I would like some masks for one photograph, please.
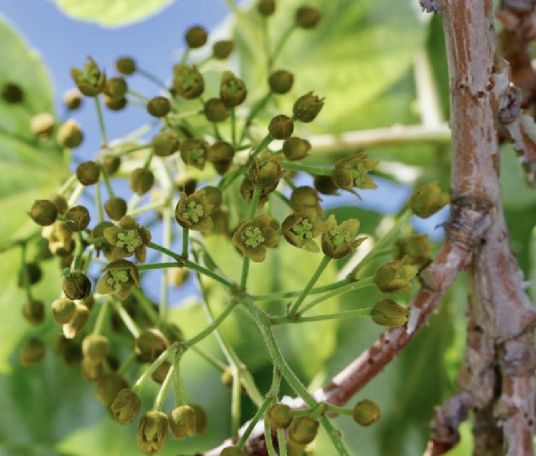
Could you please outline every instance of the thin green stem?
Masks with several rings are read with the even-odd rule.
[[[117,373],[122,375],[125,374],[137,358],[137,354],[133,351],[132,351],[125,360],[120,366]]]
[[[179,371],[181,356],[176,355],[173,361],[174,369],[175,369],[173,379],[174,391],[176,407],[184,404],[184,396],[182,391],[182,387],[180,379],[180,371]]]
[[[58,190],[59,195],[65,195],[72,185],[77,181],[77,177],[76,174],[72,174],[63,184]]]
[[[276,452],[273,444],[271,428],[267,419],[264,422],[264,428],[265,440],[266,448],[268,452],[268,456],[278,456]]]
[[[243,172],[243,168],[242,167],[238,167],[232,171],[224,176],[224,178],[222,178],[218,184],[218,187],[223,191],[229,187],[242,173]]]
[[[154,372],[177,350],[178,343],[174,343],[163,352],[146,370],[139,378],[135,383],[132,388],[132,392],[139,393],[143,387],[151,377]]]
[[[157,312],[153,307],[153,303],[148,299],[140,288],[134,287],[132,290],[132,292],[142,309],[151,321],[155,324],[158,320],[159,316]]]
[[[273,140],[273,138],[269,132],[258,145],[252,153],[251,152],[251,157],[253,158],[260,154],[262,151],[266,149]]]
[[[289,311],[289,315],[292,316],[296,315],[302,303],[309,293],[323,272],[330,262],[331,258],[325,255],[317,268],[317,269],[302,292]]]
[[[27,244],[23,243],[21,246],[21,271],[22,279],[26,295],[28,301],[33,301],[33,297],[31,289],[30,276],[29,278],[28,264],[26,259],[27,251]]]
[[[109,305],[109,300],[105,300],[100,306],[99,313],[98,313],[94,328],[93,330],[93,334],[96,335],[100,334],[102,331],[102,329],[106,320],[106,316]]]
[[[166,90],[167,91],[169,90],[165,83],[149,72],[143,69],[137,69],[136,72],[138,74],[150,81],[154,83],[156,85]]]
[[[145,144],[137,146],[121,151],[113,152],[108,152],[103,155],[104,158],[109,157],[121,157],[138,151],[147,149],[151,147],[151,145],[149,144]]]
[[[82,261],[85,249],[84,246],[84,240],[81,233],[78,233],[78,244],[76,253],[74,259],[73,265],[73,269],[76,271],[81,271]]]
[[[284,429],[278,429],[277,431],[277,435],[279,452],[279,456],[287,456],[287,449]]]
[[[285,31],[276,45],[269,61],[268,65],[269,69],[273,68],[276,60],[279,56],[282,50],[292,34],[297,28],[295,24],[290,27]]]
[[[159,310],[159,321],[160,325],[164,324],[167,316],[168,302],[168,274],[167,270],[164,270],[161,279],[161,292]],[[171,226],[172,228],[171,212],[169,208],[166,208],[163,212],[163,222],[162,243],[164,248],[169,249],[171,242]],[[162,262],[166,261],[168,257],[167,253],[162,253]]]
[[[139,335],[139,330],[136,324],[128,313],[124,308],[122,304],[118,299],[112,298],[113,299],[112,303],[114,308],[129,331],[130,331],[134,338],[137,338]]]
[[[219,327],[219,326],[230,314],[234,309],[239,302],[232,300],[227,305],[223,312],[208,326],[203,330],[193,337],[187,340],[182,344],[185,346],[190,347],[196,344],[211,334],[215,330]]]
[[[99,96],[94,96],[97,113],[102,142],[102,147],[107,147],[108,143],[106,131],[103,116]]]
[[[248,219],[253,219],[255,215],[259,201],[262,189],[261,187],[255,186],[249,211],[248,215]],[[241,279],[241,289],[246,291],[247,285],[247,281],[248,277],[250,260],[248,256],[244,255],[243,262],[242,274]]]
[[[68,200],[68,206],[70,207],[74,206],[83,192],[85,187],[81,184],[78,184],[75,188]]]
[[[150,101],[150,98],[147,97],[137,92],[130,89],[128,89],[127,92],[128,93],[146,102]]]
[[[303,290],[295,290],[295,291],[272,293],[268,294],[252,295],[252,299],[255,301],[278,300],[286,300],[284,299],[300,296],[303,292]],[[313,288],[307,295],[313,295],[337,289],[353,282],[347,279],[343,279],[339,281],[328,285]]]
[[[97,208],[98,216],[99,223],[102,223],[104,221],[103,208],[101,197],[100,186],[100,180],[96,182],[95,187],[95,204]]]
[[[241,422],[241,404],[242,390],[241,377],[240,370],[236,366],[232,369],[233,381],[232,386],[231,409],[231,435],[233,438],[238,436],[239,431]]]
[[[169,369],[156,397],[154,405],[154,410],[161,411],[164,403],[166,394],[169,387],[174,374],[175,368],[174,364],[172,364]]]
[[[307,317],[301,317],[299,313],[294,317],[288,317],[288,316],[272,318],[270,320],[271,325],[278,325],[296,323],[302,323],[315,322],[329,320],[342,319],[346,319],[364,317],[369,317],[371,313],[373,308],[365,308],[348,311],[344,311],[336,313],[320,315],[311,316]]]
[[[136,208],[129,211],[129,215],[133,216],[133,217],[150,211],[162,209],[167,204],[166,201],[158,201],[156,202],[147,204],[147,205]]]
[[[230,108],[231,120],[231,132],[232,144],[235,149],[237,145],[238,145],[236,139],[237,133],[236,122],[236,118],[235,107]]]
[[[313,175],[334,176],[334,168],[319,167],[317,166],[294,162],[283,162],[283,168],[288,170],[304,172]]]
[[[103,178],[108,192],[109,198],[114,198],[115,196],[114,192],[111,186],[109,176],[105,167],[106,166],[101,165],[100,167]]]
[[[188,259],[189,247],[189,229],[185,228],[183,228],[182,233],[182,257],[186,259]]]
[[[191,349],[207,362],[207,363],[211,365],[221,372],[225,372],[227,368],[227,366],[209,353],[206,352],[200,348],[194,345]]]
[[[289,186],[290,189],[295,190],[297,188],[293,181],[292,180],[289,176],[285,176],[284,179],[285,183]]]
[[[348,408],[340,407],[332,405],[328,403],[324,403],[325,409],[332,412],[339,414],[337,415],[353,416],[353,410]]]
[[[272,193],[277,197],[286,205],[290,208],[292,209],[292,204],[289,198],[287,198],[284,194],[277,190],[276,190]]]
[[[255,104],[246,118],[243,130],[242,131],[239,143],[241,146],[251,125],[258,114],[266,105],[271,98],[273,94],[270,90],[266,95],[265,95]]]

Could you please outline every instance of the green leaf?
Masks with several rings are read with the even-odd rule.
[[[113,27],[126,25],[133,22],[142,20],[151,15],[155,14],[170,4],[174,0],[53,0],[65,14],[81,20],[95,22],[102,25]]]

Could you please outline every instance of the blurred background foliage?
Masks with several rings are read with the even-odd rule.
[[[293,70],[297,81],[290,95],[273,101],[258,128],[264,128],[271,115],[289,111],[294,98],[312,89],[326,98],[325,110],[314,124],[300,127],[300,135],[334,134],[396,125],[423,125],[431,128],[448,117],[448,75],[440,16],[421,15],[417,0],[307,0],[321,10],[325,18],[317,31],[293,35],[276,66]],[[20,252],[14,249],[0,256],[0,456],[118,456],[138,454],[134,437],[136,426],[121,426],[111,420],[92,394],[94,386],[81,380],[79,373],[50,352],[43,363],[26,369],[19,366],[16,351],[21,342],[34,334],[49,340],[59,331],[52,323],[35,330],[20,315],[25,294],[17,286]],[[455,375],[464,358],[466,283],[462,276],[446,297],[440,309],[403,354],[357,396],[375,399],[383,409],[382,419],[373,428],[356,428],[348,419],[338,422],[355,456],[398,456],[422,454],[433,408],[455,391]],[[53,142],[37,142],[30,133],[29,118],[40,112],[55,112],[60,119],[65,116],[59,102],[66,78],[54,92],[49,71],[37,51],[49,35],[25,43],[25,15],[18,14],[18,28],[11,23],[8,9],[0,20],[0,86],[13,80],[24,89],[25,103],[14,107],[0,100],[0,241],[23,237],[32,230],[25,212],[33,200],[52,193],[67,175],[61,152]],[[370,149],[369,155],[382,161],[378,191],[363,191],[363,202],[354,198],[326,199],[329,209],[341,218],[359,217],[363,232],[375,238],[384,232],[407,198],[410,186],[437,180],[445,190],[449,181],[449,143],[443,140]],[[368,347],[381,331],[368,320],[332,322],[278,328],[277,335],[291,364],[305,381],[317,388]],[[217,0],[202,0],[188,21],[210,24],[214,36],[234,36],[238,47],[231,64],[247,82],[250,102],[265,95],[266,79],[259,19],[254,13],[235,16]],[[189,396],[209,411],[209,427],[204,436],[168,443],[163,455],[193,454],[218,445],[229,433],[230,392],[220,381],[219,374],[201,359],[188,353],[183,370]],[[502,180],[505,206],[514,249],[527,276],[536,276],[533,266],[536,193],[527,188],[513,150],[507,146],[503,152]],[[69,20],[69,33],[88,25],[78,21],[97,22],[92,28],[125,26],[134,35],[146,25],[141,21],[173,2],[166,0],[53,0],[62,11],[75,19]],[[316,266],[315,256],[286,245],[271,254],[264,268],[253,268],[250,282],[257,293],[301,288]],[[239,311],[222,329],[264,390],[272,371],[257,330]],[[172,319],[190,336],[207,324],[195,290],[185,293],[173,295],[182,303],[172,310]],[[150,45],[157,46],[160,31],[165,34],[166,49],[181,49],[184,27],[163,28],[167,10],[150,18]],[[210,237],[206,242],[213,257],[235,278],[241,265],[235,249]],[[59,265],[46,262],[36,295],[47,304],[59,295]],[[365,306],[379,297],[379,291],[368,289],[327,302],[324,311]],[[304,0],[284,0],[270,24],[269,34],[275,42],[293,18],[293,12]],[[98,132],[91,106],[80,117],[88,139],[76,161],[90,158],[98,148]],[[145,59],[150,59],[151,46],[116,49],[113,39],[124,29],[115,29],[107,35],[112,52],[133,54],[143,67]],[[414,227],[440,242],[445,211],[428,224],[414,219]],[[463,442],[450,456],[470,454],[470,424],[462,425]],[[76,48],[71,66],[78,66],[95,45],[88,41],[88,48]],[[317,454],[332,455],[331,443],[322,436],[317,443]],[[216,310],[222,301],[219,290],[209,284],[209,298]],[[130,127],[148,122],[144,111],[125,120]],[[333,280],[344,265],[338,262],[322,278],[323,284]],[[160,79],[168,79],[177,54],[168,55],[168,72],[156,70]],[[106,113],[111,128],[123,133],[120,117]],[[213,336],[202,343],[202,347],[221,357]],[[314,155],[314,159],[324,163],[336,160],[341,154]],[[168,11],[188,10],[190,1],[178,0]],[[221,71],[221,64],[213,63],[205,67],[208,81],[212,72]],[[254,413],[254,407],[247,399],[243,406],[246,418]],[[61,28],[47,32],[68,40]],[[96,60],[111,70],[111,61]],[[33,0],[52,8],[48,0]],[[433,97],[419,95],[424,90]]]

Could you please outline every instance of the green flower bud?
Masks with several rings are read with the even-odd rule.
[[[190,407],[194,409],[195,415],[196,435],[201,435],[206,431],[207,425],[207,415],[205,409],[201,405],[195,404],[190,404]]]
[[[179,139],[175,133],[169,132],[162,132],[154,136],[151,142],[153,152],[156,156],[163,157],[169,156],[173,154],[179,150],[180,144]]]
[[[174,182],[176,187],[182,192],[187,193],[185,194],[190,195],[195,192],[197,185],[197,181],[194,173],[186,172],[176,177]]]
[[[245,452],[240,448],[235,446],[231,446],[233,447],[227,447],[223,449],[220,453],[220,456],[247,456]]]
[[[128,85],[123,77],[114,77],[107,80],[104,90],[104,94],[110,98],[117,101],[123,98],[126,94],[128,90]]]
[[[263,152],[256,158],[252,162],[249,169],[248,176],[252,184],[264,188],[271,188],[275,189],[279,180],[287,173],[282,169],[283,161],[283,157],[280,155],[273,156],[268,152]]]
[[[271,406],[266,412],[265,417],[269,424],[272,429],[276,429],[287,428],[290,424],[292,420],[294,415],[292,409],[288,405],[279,403]]]
[[[322,201],[315,189],[307,186],[303,186],[297,188],[292,192],[290,200],[293,209],[297,212],[312,208],[316,210],[317,214],[320,216],[323,212],[320,203]]]
[[[69,257],[74,251],[76,244],[73,238],[73,233],[64,222],[57,221],[53,225],[43,228],[42,234],[49,242],[49,249],[52,254],[58,256],[67,261]],[[69,267],[70,263],[62,267]],[[68,261],[72,261],[72,257],[71,259]]]
[[[297,100],[294,105],[293,109],[294,117],[298,120],[302,122],[307,123],[312,122],[317,116],[321,110],[324,104],[324,99],[320,99],[320,98],[313,94],[313,92],[309,92],[308,94],[304,95]]]
[[[72,120],[69,120],[59,127],[57,135],[57,141],[60,146],[72,149],[78,147],[83,141],[84,137],[82,132],[78,124]]]
[[[102,161],[103,166],[108,175],[112,175],[117,172],[121,164],[121,157],[105,156]]]
[[[80,300],[84,299],[89,296],[91,289],[91,283],[87,276],[84,273],[76,271],[72,271],[68,277],[64,277],[62,283],[62,288],[65,294],[69,299],[74,300]]]
[[[84,357],[94,362],[101,362],[105,361],[108,354],[109,348],[109,343],[108,339],[104,336],[97,334],[90,334],[83,339],[82,344],[82,350]]]
[[[234,49],[234,41],[230,40],[221,40],[223,41],[218,41],[214,43],[213,48],[213,57],[218,60],[224,60],[228,58]]]
[[[81,349],[79,343],[67,338],[63,335],[59,335],[55,340],[54,345],[55,349],[63,358],[65,363],[68,367],[72,367],[76,366],[80,364],[82,360],[82,356]]]
[[[140,363],[147,363],[152,362],[169,347],[169,342],[162,332],[155,328],[151,328],[141,332],[136,339],[135,347],[135,351],[137,355],[137,358]]]
[[[125,424],[134,420],[137,416],[141,407],[141,401],[138,395],[128,388],[126,388],[121,390],[111,405],[111,411],[116,420],[121,424]]]
[[[314,186],[316,190],[320,193],[327,195],[338,195],[339,187],[335,183],[331,176],[318,175],[314,177]]]
[[[276,7],[276,3],[275,0],[259,0],[257,7],[258,12],[263,16],[267,17],[273,15],[275,11]]]
[[[24,343],[21,349],[20,354],[20,361],[23,366],[29,366],[36,363],[40,362],[44,357],[46,353],[46,345],[40,340],[36,338],[31,338]]]
[[[60,214],[61,215],[65,213],[68,208],[68,203],[64,196],[63,196],[59,194],[52,194],[48,199],[54,203],[57,209],[59,215]]]
[[[149,169],[145,168],[137,168],[131,173],[129,182],[131,190],[141,196],[148,192],[152,188],[154,184],[155,180],[153,172]]]
[[[106,78],[104,72],[101,72],[94,60],[88,57],[88,61],[85,65],[83,70],[75,68],[71,68],[71,77],[82,94],[89,97],[93,97],[103,92],[106,82]]]
[[[417,274],[418,270],[415,266],[405,264],[406,259],[402,258],[401,260],[391,262],[381,266],[377,271],[375,275],[375,282],[380,290],[384,293],[409,293],[412,289],[411,279]]]
[[[77,110],[81,106],[82,102],[82,97],[80,93],[77,88],[72,88],[64,93],[63,100],[65,105],[68,110],[72,111]]]
[[[205,189],[201,189],[188,196],[183,192],[181,195],[175,210],[175,217],[177,221],[183,228],[203,232],[210,231],[212,228],[212,220],[210,216],[214,211],[214,207],[210,202],[208,198],[207,192]]]
[[[171,105],[168,99],[161,96],[157,96],[149,101],[147,104],[147,112],[154,117],[159,118],[165,117],[171,110]]]
[[[71,208],[65,212],[64,217],[68,226],[72,231],[77,232],[84,231],[88,226],[90,222],[90,215],[88,210],[83,206],[78,205]]]
[[[204,81],[202,75],[195,66],[190,66],[186,64],[178,64],[173,67],[174,72],[173,87],[177,94],[187,99],[193,99],[198,97],[204,92]]]
[[[133,74],[136,70],[137,69],[135,60],[129,57],[121,57],[121,58],[116,59],[115,66],[118,72],[124,75],[128,76]]]
[[[37,326],[43,323],[45,314],[44,305],[42,301],[36,300],[31,300],[26,302],[23,308],[23,314],[27,321],[36,326]]]
[[[40,281],[42,277],[42,273],[41,269],[39,265],[35,263],[25,263],[21,268],[19,272],[18,279],[18,286],[21,287],[25,286],[24,270],[25,268],[29,285],[35,285]]]
[[[125,108],[127,104],[127,100],[125,97],[116,99],[111,97],[107,95],[104,96],[104,101],[107,108],[113,111],[119,111]]]
[[[295,446],[305,446],[312,442],[316,437],[318,431],[319,423],[315,420],[308,416],[301,416],[293,419],[287,433],[288,441]]]
[[[132,216],[124,216],[120,221],[119,226],[114,226],[104,229],[103,233],[109,243],[113,248],[110,253],[110,257],[114,260],[125,258],[134,255],[137,260],[141,263],[145,262],[146,258],[146,247],[151,241],[151,234],[149,230],[139,225]]]
[[[55,123],[55,119],[53,115],[48,113],[41,113],[32,117],[30,121],[30,128],[33,134],[37,136],[39,140],[44,141],[50,138],[54,129]]]
[[[442,192],[438,185],[437,181],[425,186],[414,192],[409,201],[409,205],[412,211],[418,216],[422,218],[428,218],[450,203],[450,196],[447,194]]]
[[[206,44],[208,37],[206,30],[200,26],[193,26],[187,30],[185,36],[185,40],[188,47],[192,49],[196,49],[202,47]]]
[[[167,440],[168,423],[168,419],[167,415],[160,411],[152,410],[143,415],[140,421],[137,434],[137,442],[139,450],[148,455],[151,455],[162,450]]]
[[[244,222],[238,227],[233,236],[233,243],[241,252],[255,262],[261,262],[265,260],[267,248],[275,248],[279,242],[279,223],[265,214]]]
[[[288,71],[284,70],[277,70],[272,72],[270,76],[268,81],[269,85],[271,91],[277,94],[286,94],[291,90],[294,83],[294,77],[292,73]]]
[[[54,203],[48,200],[35,200],[28,214],[32,220],[36,223],[41,226],[47,226],[52,225],[55,221],[57,217],[58,213],[58,209]]]
[[[228,164],[232,162],[235,155],[235,151],[231,144],[224,141],[217,141],[208,148],[206,160],[214,164]]]
[[[307,6],[299,7],[296,13],[296,24],[300,27],[306,29],[310,29],[316,27],[323,15],[317,9]]]
[[[82,376],[85,380],[93,382],[98,381],[103,378],[104,372],[104,362],[94,362],[87,358],[82,360],[81,367],[81,372]]]
[[[196,414],[194,409],[188,405],[180,405],[172,410],[168,415],[170,428],[175,439],[183,439],[191,436],[195,436],[196,432]]]
[[[182,331],[176,324],[170,323],[166,325],[165,325],[163,329],[165,332],[165,334],[171,344],[184,341],[185,339],[184,335]]]
[[[124,378],[120,375],[116,373],[112,373],[110,374],[106,374],[99,380],[95,390],[95,393],[100,402],[104,405],[108,406],[112,404],[115,400],[121,391],[128,388],[128,384]]]
[[[359,402],[354,406],[353,413],[353,417],[354,421],[362,426],[369,426],[373,424],[379,420],[381,414],[381,410],[379,406],[373,401],[366,399]]]
[[[239,105],[247,98],[247,89],[244,82],[238,78],[231,72],[225,71],[223,73],[220,85],[220,99],[229,107],[234,107]]]
[[[377,301],[372,310],[371,315],[372,320],[377,324],[381,326],[394,327],[401,327],[408,321],[409,311],[392,300],[386,299],[382,299]]]
[[[222,373],[220,377],[220,380],[223,385],[227,388],[232,388],[233,382],[234,381],[231,367],[227,367]]]
[[[8,83],[3,86],[2,92],[2,98],[8,103],[14,104],[21,103],[24,98],[24,93],[20,86],[16,84],[12,83]]]
[[[180,148],[180,152],[182,160],[188,165],[190,165],[198,169],[203,170],[205,165],[208,148],[208,144],[204,141],[191,138],[183,142]]]
[[[122,300],[126,299],[135,285],[139,285],[139,274],[137,268],[132,262],[122,259],[110,263],[101,271],[106,273],[102,276],[97,285],[97,291],[102,294],[110,294],[114,293]]]
[[[100,179],[100,168],[95,162],[91,161],[87,161],[82,163],[77,167],[76,172],[77,177],[80,183],[85,186],[95,185]]]
[[[206,119],[210,122],[215,123],[219,123],[224,122],[228,118],[230,114],[228,109],[226,105],[223,101],[218,98],[211,98],[205,103],[204,112]]]
[[[395,243],[397,250],[395,257],[396,259],[400,259],[406,256],[406,264],[414,265],[420,270],[427,266],[431,261],[431,255],[434,250],[434,245],[428,240],[428,236],[425,234],[421,234],[417,235],[414,235],[399,239]]]
[[[76,307],[75,303],[71,300],[66,298],[60,298],[53,301],[51,306],[52,314],[54,320],[57,324],[62,325],[67,324],[72,321],[76,311]]]
[[[127,203],[123,198],[113,197],[106,202],[104,207],[107,214],[112,220],[119,221],[126,214],[127,210]]]
[[[89,317],[89,312],[88,308],[83,305],[78,304],[75,309],[75,313],[71,321],[63,326],[63,332],[66,338],[72,339],[84,329],[86,324]]]
[[[286,158],[291,161],[295,161],[300,160],[308,156],[312,146],[308,140],[295,137],[291,137],[284,142],[283,147],[283,152]]]
[[[336,162],[333,180],[338,187],[358,196],[358,195],[353,189],[353,187],[364,189],[375,189],[377,186],[368,173],[374,169],[379,164],[379,160],[369,159],[363,152],[359,152]]]
[[[211,231],[212,234],[220,234],[225,236],[229,234],[229,213],[228,208],[222,207],[221,209],[211,214],[211,218],[213,223],[213,227]]]
[[[288,116],[284,115],[278,115],[271,120],[268,128],[271,135],[274,139],[285,140],[290,138],[294,130],[294,124],[292,120]]]
[[[325,255],[335,259],[340,259],[345,257],[354,251],[366,238],[355,239],[360,226],[359,220],[355,219],[350,219],[343,222],[337,226],[334,215],[331,215],[327,222],[327,228],[322,237],[322,250]]]
[[[169,362],[165,361],[151,374],[151,378],[157,383],[162,384],[164,381],[171,367],[171,365]]]
[[[212,186],[204,186],[203,189],[207,198],[208,202],[212,207],[211,211],[213,212],[220,209],[223,202],[223,196],[222,192],[218,187]]]

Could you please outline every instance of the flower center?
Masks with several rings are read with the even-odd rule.
[[[92,86],[95,86],[98,82],[100,75],[100,70],[95,68],[94,68],[87,70],[85,74],[80,77],[80,82],[82,82]]]
[[[190,71],[186,71],[181,74],[180,81],[181,85],[184,90],[189,90],[194,87],[197,81],[197,79],[194,73]]]
[[[259,227],[249,227],[244,230],[243,238],[245,245],[254,248],[262,244],[265,240]]]
[[[109,272],[109,276],[106,281],[107,284],[113,287],[116,292],[121,290],[123,284],[129,281],[129,276],[127,270],[113,270]]]
[[[190,151],[190,162],[195,163],[197,163],[202,162],[204,155],[204,150],[201,148],[192,148]]]
[[[354,183],[357,186],[361,185],[364,182],[367,171],[363,165],[364,164],[358,163],[354,169],[352,171]]]
[[[237,94],[241,89],[240,85],[234,80],[230,80],[230,81],[226,83],[226,87],[229,93],[233,95]]]
[[[194,224],[198,223],[200,219],[204,214],[203,206],[195,203],[196,202],[190,202],[187,206],[183,213],[184,218],[191,220]]]
[[[312,224],[306,219],[305,219],[293,226],[292,230],[296,233],[297,236],[303,239],[304,238],[310,239],[313,237],[312,228]]]
[[[125,248],[129,253],[133,253],[138,246],[142,245],[142,241],[137,230],[127,230],[117,234],[117,239],[116,246],[121,248]]]
[[[338,247],[346,243],[351,242],[352,238],[350,233],[348,230],[344,230],[339,228],[334,228],[336,229],[331,230],[329,234],[330,234],[332,244],[336,247]]]

